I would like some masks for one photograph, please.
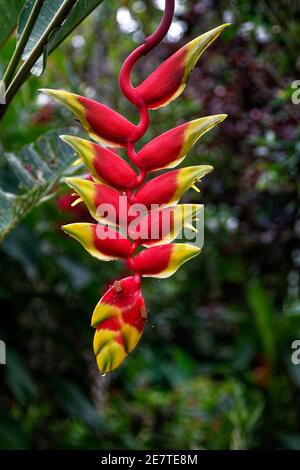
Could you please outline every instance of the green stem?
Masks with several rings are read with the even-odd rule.
[[[24,29],[17,43],[16,48],[10,61],[6,71],[3,78],[3,81],[8,88],[12,79],[15,74],[17,68],[21,58],[24,50],[32,31],[42,6],[45,0],[37,0],[34,5],[26,24]]]
[[[20,87],[21,87],[28,77],[32,68],[43,52],[43,50],[48,41],[50,34],[59,26],[60,26],[65,19],[72,8],[75,4],[77,0],[66,0],[61,6],[43,34],[35,46],[32,50],[29,56],[17,72],[8,89],[5,96],[7,104],[0,106],[0,119],[2,118],[7,110],[8,106],[16,94]]]

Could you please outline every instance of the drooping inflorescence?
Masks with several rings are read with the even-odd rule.
[[[68,177],[65,182],[79,195],[78,202],[84,202],[96,223],[74,223],[64,226],[63,230],[78,241],[92,256],[104,261],[124,258],[132,272],[132,276],[116,281],[98,302],[92,317],[92,325],[96,330],[94,340],[94,350],[100,372],[104,374],[117,368],[136,346],[141,336],[147,316],[147,311],[141,289],[141,277],[165,278],[173,275],[182,264],[200,253],[200,247],[186,243],[173,243],[183,226],[193,229],[192,223],[203,206],[198,204],[177,204],[186,191],[213,169],[209,165],[201,165],[172,170],[155,177],[145,182],[147,175],[158,170],[173,168],[183,161],[188,152],[201,136],[226,118],[224,114],[205,117],[180,125],[155,138],[137,152],[136,144],[144,135],[149,127],[149,111],[165,106],[181,94],[185,87],[190,73],[203,52],[219,35],[227,25],[220,26],[198,37],[172,55],[138,86],[134,87],[131,82],[131,73],[134,65],[141,57],[151,51],[165,36],[171,24],[174,12],[174,0],[166,0],[165,13],[159,28],[125,60],[120,73],[120,86],[124,96],[140,111],[140,122],[135,125],[117,112],[106,106],[90,99],[66,91],[48,90],[44,91],[68,106],[78,118],[93,141],[73,136],[60,137],[74,149],[90,174],[91,178]],[[125,147],[130,164],[116,153],[115,147]]]

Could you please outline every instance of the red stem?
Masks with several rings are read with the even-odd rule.
[[[142,99],[138,95],[136,89],[132,84],[131,79],[132,70],[137,61],[143,56],[144,56],[157,46],[163,39],[167,33],[171,25],[173,19],[175,8],[175,0],[166,0],[164,14],[160,24],[155,32],[145,40],[143,44],[141,45],[130,54],[124,62],[120,74],[120,87],[125,97],[140,110],[140,122],[136,127],[127,144],[127,152],[130,160],[138,167],[137,154],[135,151],[134,145],[146,132],[149,126],[149,111]],[[144,171],[138,180],[140,185],[145,180],[146,174]]]
[[[127,58],[123,64],[120,74],[120,87],[125,97],[131,102],[139,108],[142,104],[136,92],[136,88],[131,84],[131,75],[133,67],[140,58],[148,53],[158,45],[163,39],[167,33],[171,25],[173,19],[175,7],[175,0],[166,0],[165,5],[165,11],[161,23],[155,32],[145,40],[145,42],[132,52]]]
[[[138,156],[135,150],[135,143],[145,134],[149,127],[149,111],[143,100],[138,96],[137,89],[132,85],[131,78],[132,71],[134,66],[139,59],[147,54],[159,44],[166,35],[171,25],[173,19],[175,7],[175,0],[166,0],[164,14],[160,24],[155,32],[145,40],[145,42],[132,52],[123,63],[120,74],[120,87],[125,97],[138,108],[140,115],[140,121],[127,143],[127,154],[132,163],[138,167]],[[141,168],[137,180],[138,186],[143,183],[147,175],[146,171]],[[134,188],[127,190],[127,197],[130,204],[134,204],[135,200],[132,190],[137,188]],[[134,271],[134,268],[132,258],[128,258],[127,261],[130,268]],[[136,273],[135,274],[140,280],[140,275]]]

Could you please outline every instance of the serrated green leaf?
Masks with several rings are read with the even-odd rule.
[[[2,241],[11,231],[32,209],[46,200],[61,177],[66,174],[71,164],[74,159],[72,149],[67,146],[59,139],[59,136],[66,131],[64,130],[50,132],[33,144],[25,147],[17,154],[9,153],[4,153],[3,156],[7,163],[19,182],[19,187],[24,191],[20,194],[16,194],[8,193],[0,189],[0,241]],[[74,133],[74,129],[71,129],[71,133]]]

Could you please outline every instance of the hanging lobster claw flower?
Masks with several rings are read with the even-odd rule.
[[[124,360],[129,353],[132,352],[138,343],[142,334],[146,317],[146,309],[139,283],[137,283],[134,276],[115,282],[113,286],[103,296],[96,307],[92,319],[92,326],[97,327],[94,338],[94,352],[96,356],[98,368],[102,374],[110,372],[118,367]]]
[[[116,226],[127,226],[128,220],[129,222],[134,218],[128,215],[129,205],[126,197],[114,189],[105,185],[105,184],[95,182],[76,177],[69,177],[65,179],[66,184],[78,193],[79,197],[86,205],[92,217],[99,222]]]
[[[186,123],[170,130],[151,141],[142,148],[138,153],[137,160],[137,164],[139,167],[151,172],[164,168],[172,168],[181,163],[189,151],[193,146],[205,133],[224,120],[228,116],[225,114],[205,117]]]
[[[203,205],[197,204],[181,204],[183,205],[168,206],[161,209],[149,212],[146,216],[142,217],[138,222],[132,221],[129,226],[128,230],[128,234],[131,239],[137,243],[146,247],[165,244],[172,242],[185,227],[192,228],[192,224],[199,212],[203,210]]]
[[[135,129],[134,125],[124,117],[110,108],[93,100],[71,93],[59,90],[45,89],[40,89],[40,91],[46,93],[61,102],[73,111],[73,112],[80,121],[84,128],[94,140],[109,146],[126,146],[127,141]]]
[[[74,238],[94,257],[102,261],[108,261],[120,258],[126,258],[132,255],[134,247],[126,237],[120,233],[106,226],[100,224],[84,223],[74,223],[62,226],[62,229],[69,235]]]
[[[63,230],[78,241],[93,256],[104,261],[122,258],[135,275],[115,282],[102,297],[94,310],[91,324],[96,329],[93,346],[99,370],[103,375],[116,369],[136,346],[142,334],[147,313],[141,289],[141,276],[161,278],[166,278],[174,274],[181,265],[201,252],[198,246],[185,243],[172,243],[180,234],[180,238],[190,238],[188,232],[179,233],[184,228],[198,232],[192,223],[203,209],[203,205],[191,204],[176,205],[189,186],[199,191],[195,183],[214,169],[206,164],[174,170],[152,179],[137,189],[144,181],[148,173],[165,168],[172,168],[178,165],[201,136],[225,119],[226,115],[209,116],[189,122],[168,131],[150,142],[137,153],[134,147],[149,128],[149,110],[165,106],[181,94],[185,87],[189,76],[200,56],[227,25],[223,25],[204,34],[183,47],[160,66],[136,89],[131,83],[131,72],[138,59],[152,50],[163,38],[170,26],[174,12],[174,0],[166,2],[164,17],[158,29],[126,59],[121,70],[120,83],[123,95],[139,109],[140,121],[136,126],[118,113],[99,103],[75,94],[54,90],[42,90],[62,102],[73,111],[92,138],[110,147],[126,147],[128,158],[138,167],[138,176],[127,162],[119,157],[114,149],[109,150],[86,140],[70,136],[60,137],[79,153],[80,159],[92,175],[89,181],[77,177],[67,178],[66,182],[78,195],[72,206],[84,201],[93,218],[101,223],[76,223],[63,226]],[[135,252],[142,246],[147,247],[142,251]]]
[[[156,246],[144,250],[132,259],[131,262],[133,269],[144,277],[167,278],[174,274],[182,264],[200,253],[201,249],[195,246],[187,244],[170,244],[166,245]]]
[[[121,189],[132,188],[137,186],[137,176],[135,172],[126,161],[110,150],[92,142],[78,137],[66,135],[63,135],[59,137],[77,152],[87,168],[96,179],[106,182],[114,187]]]
[[[198,181],[213,170],[213,167],[208,165],[198,165],[200,166],[195,166],[174,170],[154,178],[142,186],[137,192],[135,196],[135,202],[142,204],[150,208],[152,204],[168,205],[172,204],[176,204],[185,192]]]
[[[206,49],[220,34],[229,24],[224,24],[200,36],[183,47],[174,54],[161,65],[140,85],[136,89],[139,96],[145,103],[149,109],[156,109],[165,106],[179,96],[183,92],[190,74],[199,58]]]

